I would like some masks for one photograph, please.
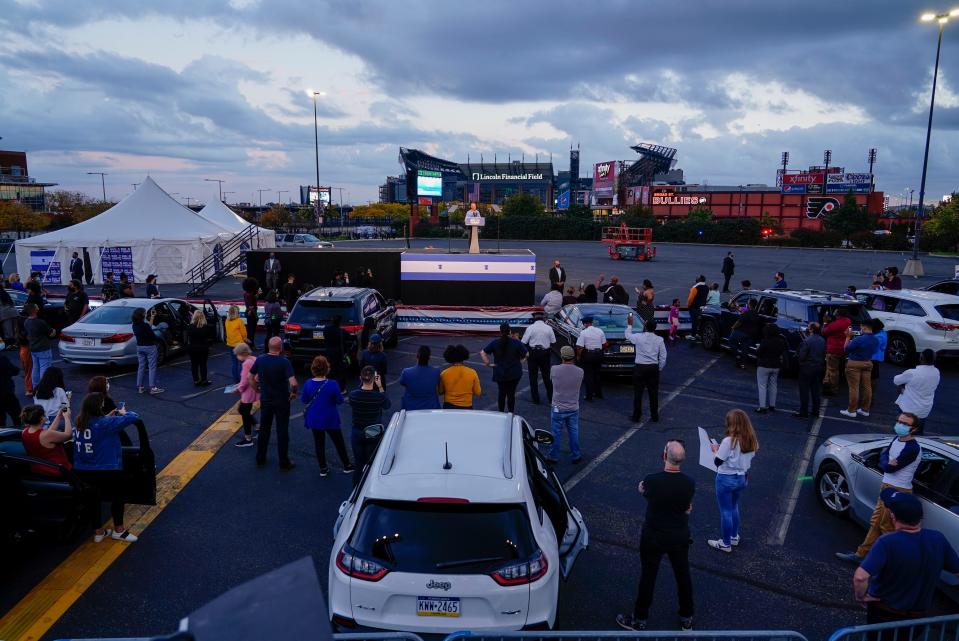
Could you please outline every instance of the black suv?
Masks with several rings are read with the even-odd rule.
[[[708,305],[702,308],[700,332],[704,348],[711,349],[729,348],[728,339],[733,325],[750,300],[757,300],[757,312],[764,323],[776,323],[788,347],[794,357],[804,337],[803,331],[809,323],[814,321],[822,324],[824,315],[835,317],[837,309],[842,308],[847,311],[854,331],[858,331],[860,324],[869,318],[863,306],[854,298],[839,294],[814,290],[792,290],[773,289],[764,291],[748,290],[737,293],[731,300],[720,305]],[[750,356],[755,357],[755,343],[746,350]],[[791,357],[790,362],[795,366],[795,359]]]
[[[295,362],[308,362],[318,355],[325,354],[323,328],[337,316],[341,316],[341,328],[354,335],[354,341],[346,348],[354,360],[360,337],[365,327],[368,334],[379,333],[383,338],[385,347],[395,347],[398,338],[396,309],[393,300],[386,300],[375,289],[350,287],[320,287],[310,291],[299,298],[285,323],[284,334],[289,356]]]

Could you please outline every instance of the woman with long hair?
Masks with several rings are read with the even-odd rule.
[[[642,283],[642,288],[633,288],[637,294],[637,302],[636,306],[637,316],[643,320],[643,327],[650,320],[654,320],[655,312],[654,302],[655,292],[652,282],[648,279],[644,279]]]
[[[777,399],[778,379],[784,356],[787,346],[775,323],[768,323],[762,327],[762,338],[757,348],[757,383],[759,404],[756,410],[757,413],[775,412]]]
[[[132,327],[136,343],[136,350],[138,365],[136,383],[139,393],[143,393],[148,385],[150,395],[156,395],[165,391],[157,386],[157,374],[159,354],[159,340],[154,330],[156,323],[156,316],[153,308],[148,316],[145,308],[139,307],[132,312]]]
[[[748,482],[748,473],[753,459],[759,447],[757,436],[748,416],[743,410],[733,409],[727,413],[725,419],[726,435],[720,444],[711,446],[715,456],[714,462],[718,468],[715,483],[721,521],[721,538],[707,541],[709,546],[722,552],[728,553],[740,543],[740,522],[739,503],[742,492]]]
[[[122,468],[122,452],[119,434],[125,427],[132,424],[139,418],[137,414],[122,408],[104,413],[104,395],[92,392],[85,397],[73,432],[75,448],[73,467],[78,476],[86,483],[96,489],[102,500],[110,501],[113,524],[112,531],[102,528],[102,515],[94,514],[93,519],[96,529],[94,541],[98,542],[108,535],[117,541],[134,542],[138,538],[126,529],[124,522],[125,507]]]
[[[301,402],[305,404],[304,417],[305,426],[312,433],[316,456],[320,469],[320,475],[326,477],[329,473],[326,455],[326,437],[329,436],[339,456],[343,473],[354,473],[354,467],[348,456],[342,431],[338,406],[343,403],[343,397],[337,381],[326,378],[330,371],[330,364],[324,356],[316,356],[311,363],[311,372],[313,377],[304,383],[301,394]]]
[[[499,326],[500,336],[488,344],[480,353],[482,360],[487,367],[493,367],[493,381],[497,383],[498,389],[498,411],[502,412],[507,409],[511,414],[515,409],[515,395],[517,386],[522,377],[522,363],[528,355],[528,350],[522,342],[512,337],[510,325],[504,322]],[[494,356],[494,362],[490,361],[490,356]]]
[[[36,403],[44,408],[48,424],[61,409],[63,405],[69,406],[70,398],[65,390],[63,371],[57,367],[50,367],[44,373],[35,390],[34,399]]]
[[[188,347],[188,352],[191,364],[191,372],[195,386],[207,386],[211,384],[208,378],[208,362],[210,345],[212,338],[211,329],[207,322],[206,316],[202,310],[196,310],[193,314],[186,332]]]
[[[449,366],[440,373],[438,393],[444,397],[443,409],[473,409],[473,397],[479,397],[482,392],[478,376],[475,370],[464,363],[469,359],[469,349],[462,345],[448,345],[444,351],[443,356]]]
[[[225,323],[225,342],[230,351],[232,380],[237,384],[240,380],[240,362],[236,357],[234,349],[239,343],[247,343],[247,329],[240,315],[239,307],[236,305],[229,306]]]

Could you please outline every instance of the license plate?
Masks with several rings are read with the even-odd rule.
[[[635,352],[635,347],[632,345],[624,345],[620,346],[620,353],[629,353],[631,354]]]
[[[316,340],[323,340],[323,332],[321,331],[314,331],[313,334],[313,339]]]
[[[460,599],[455,597],[429,597],[419,596],[417,599],[417,616],[435,616],[456,617],[460,617]]]
[[[100,339],[90,338],[77,338],[76,341],[78,346],[88,347],[92,347],[98,345]]]

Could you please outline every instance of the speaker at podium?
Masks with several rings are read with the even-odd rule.
[[[468,253],[473,254],[479,254],[479,228],[485,227],[485,219],[476,208],[475,203],[471,203],[471,207],[466,213],[464,219],[464,225],[469,228],[469,248]]]

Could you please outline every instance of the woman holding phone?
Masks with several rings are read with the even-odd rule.
[[[748,473],[752,461],[759,446],[756,434],[747,414],[741,409],[732,409],[726,415],[725,420],[726,434],[721,443],[711,445],[717,470],[715,485],[721,520],[721,538],[707,541],[709,546],[721,552],[730,553],[733,547],[740,544],[740,522],[739,503],[742,493],[748,482]]]

